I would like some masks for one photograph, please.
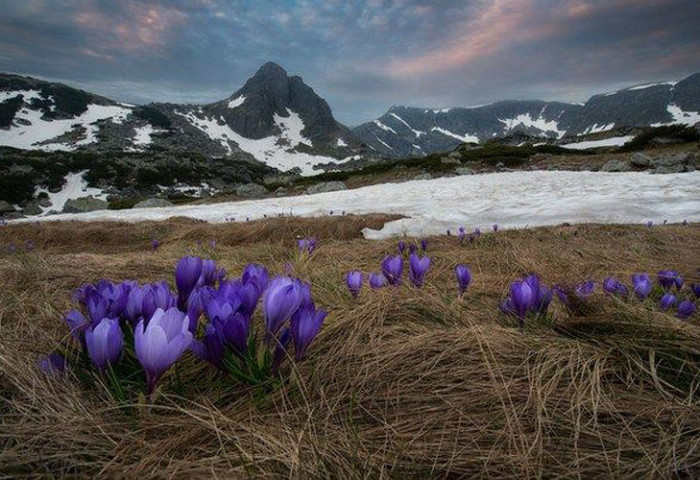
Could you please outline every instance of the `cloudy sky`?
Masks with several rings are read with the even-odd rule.
[[[503,99],[533,98],[581,101],[590,95],[648,81],[676,79],[700,70],[700,0],[249,0],[0,0],[0,71],[20,73],[60,80],[122,101],[141,103],[150,101],[195,102],[218,100],[232,94],[264,61],[274,61],[301,77],[329,102],[338,120],[352,126],[380,115],[392,105],[436,107],[475,105]]]

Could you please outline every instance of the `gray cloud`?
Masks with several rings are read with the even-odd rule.
[[[416,0],[124,0],[117,2],[110,0],[0,0],[0,70],[59,79],[123,101],[211,101],[232,93],[266,60],[276,61],[305,80],[329,101],[338,119],[352,125],[381,114],[391,105],[442,106],[473,105],[506,98],[539,98],[578,101],[596,93],[632,83],[676,78],[700,70],[700,4],[695,0],[435,0],[428,2]]]

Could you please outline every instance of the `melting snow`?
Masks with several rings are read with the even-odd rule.
[[[87,170],[75,173],[70,173],[65,176],[65,182],[60,192],[53,193],[49,192],[47,188],[37,187],[35,191],[35,197],[44,191],[51,202],[51,206],[47,207],[41,207],[43,212],[39,216],[43,216],[49,211],[53,210],[59,212],[63,210],[65,204],[68,200],[91,196],[100,199],[105,200],[107,196],[101,189],[89,187],[87,181],[83,178]]]
[[[443,108],[441,109],[436,109],[432,111],[436,114],[443,113],[447,113],[452,109],[450,108]]]
[[[664,123],[656,123],[651,125],[652,127],[656,127],[678,123],[687,125],[692,126],[699,122],[700,122],[700,112],[684,112],[681,108],[674,104],[670,104],[667,106],[667,110],[673,118],[672,122]]]
[[[136,133],[132,140],[134,145],[143,146],[150,145],[153,140],[151,134],[158,133],[165,131],[161,129],[155,129],[151,124],[147,124],[144,126],[135,128]]]
[[[426,132],[420,131],[414,129],[405,121],[400,117],[394,113],[390,113],[390,115],[391,115],[403,124],[408,128],[415,134],[416,138],[418,138],[422,135],[426,135]]]
[[[365,238],[379,239],[404,234],[417,235],[444,234],[447,228],[454,230],[459,226],[488,228],[494,222],[505,228],[517,228],[568,223],[625,223],[640,224],[649,220],[659,223],[664,219],[674,222],[686,218],[690,221],[700,221],[700,205],[697,200],[697,193],[700,188],[700,172],[663,175],[654,175],[642,172],[615,173],[554,171],[529,171],[465,176],[375,185],[356,189],[293,197],[285,197],[246,201],[130,210],[109,210],[47,217],[46,220],[120,220],[124,221],[161,220],[176,216],[183,216],[214,222],[225,222],[227,218],[243,219],[276,216],[281,213],[307,217],[324,216],[330,210],[359,214],[380,213],[404,215],[408,218],[386,223],[381,230],[364,229]]]
[[[584,135],[596,133],[599,133],[613,129],[615,125],[615,123],[614,122],[607,125],[598,126],[597,124],[592,125],[594,126],[589,126],[583,133],[578,135]]]
[[[632,140],[635,136],[623,136],[621,137],[613,137],[605,139],[599,140],[587,141],[565,144],[560,145],[562,148],[578,150],[586,149],[591,148],[615,146],[621,146]]]
[[[374,120],[373,123],[374,123],[380,128],[386,131],[392,132],[392,133],[396,134],[396,131],[392,129],[393,128],[387,126],[378,120]]]
[[[444,135],[452,137],[457,139],[465,143],[479,143],[479,139],[477,136],[466,133],[465,132],[464,136],[456,134],[440,127],[433,127],[430,131],[436,131]]]
[[[393,147],[392,147],[380,139],[375,134],[375,138],[382,144],[386,147],[392,150],[393,150]]]
[[[649,88],[662,85],[668,85],[673,86],[677,83],[675,82],[662,82],[658,83],[653,83],[635,86],[629,88],[625,90],[629,91],[640,90]]]
[[[13,125],[7,130],[0,129],[0,145],[4,145],[24,149],[39,149],[49,151],[61,150],[66,151],[74,150],[78,146],[93,143],[97,140],[96,135],[99,129],[95,122],[111,118],[112,122],[120,124],[132,111],[120,106],[107,106],[91,104],[83,114],[72,119],[50,120],[42,120],[42,111],[25,108],[18,111],[15,117],[15,121],[19,119],[30,123],[30,125]],[[76,127],[84,127],[86,137],[73,145],[62,143],[41,144],[72,131]]]
[[[234,109],[240,106],[245,102],[246,98],[246,97],[242,95],[232,100],[227,104],[230,109]]]
[[[554,120],[548,120],[541,116],[544,109],[544,107],[537,119],[533,119],[529,113],[521,114],[511,119],[499,119],[499,121],[505,124],[504,131],[507,132],[511,131],[516,127],[520,125],[535,128],[542,131],[544,136],[544,132],[556,132],[558,138],[562,138],[566,131],[560,131],[558,128],[558,122]]]
[[[182,113],[177,113],[186,118],[191,124],[205,133],[213,140],[217,141],[226,148],[230,155],[233,151],[230,141],[236,143],[240,149],[254,156],[257,160],[282,171],[288,171],[298,167],[302,175],[307,176],[321,173],[313,166],[330,163],[340,164],[351,160],[356,157],[348,157],[340,160],[330,157],[290,151],[285,150],[294,147],[301,143],[311,145],[310,141],[301,135],[304,125],[300,117],[295,112],[287,111],[291,115],[287,118],[275,115],[275,121],[282,131],[282,136],[271,136],[261,139],[249,139],[235,132],[221,118],[220,122],[215,119],[197,117],[194,112]]]
[[[336,144],[336,146],[340,148],[345,147],[349,146],[348,145],[342,138],[338,138]]]
[[[13,90],[11,91],[0,91],[0,102],[3,102],[21,95],[23,96],[23,101],[27,103],[35,99],[40,100],[44,100],[39,91],[35,90]]]

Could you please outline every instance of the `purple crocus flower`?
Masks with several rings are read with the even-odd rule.
[[[616,294],[618,291],[618,285],[620,284],[619,280],[616,279],[612,277],[607,277],[609,278],[604,279],[602,286],[604,291],[609,294]]]
[[[46,374],[59,374],[64,372],[66,367],[66,362],[64,356],[58,353],[52,353],[48,355],[43,355],[38,358],[38,366],[40,370]]]
[[[83,335],[85,331],[89,326],[90,324],[80,312],[76,310],[71,310],[65,315],[65,320],[69,327],[71,335],[78,341],[82,341]]]
[[[16,252],[17,250],[17,248],[15,244],[14,243],[10,243],[8,247],[8,250],[11,254]]]
[[[588,280],[581,283],[576,286],[574,291],[576,296],[579,300],[583,300],[587,299],[591,295],[592,295],[595,290],[595,282],[592,280]]]
[[[180,357],[191,345],[193,338],[192,333],[188,331],[189,321],[186,315],[176,308],[171,308],[166,311],[158,308],[146,327],[144,319],[140,321],[135,330],[134,339],[135,352],[146,374],[147,382],[147,394],[150,395],[154,390],[159,379]]]
[[[547,311],[552,299],[553,295],[552,291],[547,287],[543,285],[540,285],[532,305],[532,310],[538,315],[546,315]]]
[[[659,302],[659,306],[661,310],[666,310],[674,306],[677,302],[677,297],[674,295],[670,293],[665,293],[661,298]]]
[[[416,245],[413,243],[412,242],[409,246],[409,254],[411,254],[416,253],[418,249]]]
[[[532,274],[525,277],[524,280],[531,288],[534,296],[535,295],[536,296],[539,290],[540,286],[540,279],[538,275],[536,274]]]
[[[120,327],[118,319],[103,318],[97,325],[89,327],[85,332],[85,342],[88,355],[93,363],[98,369],[103,370],[116,363],[121,355],[124,348],[123,333]]]
[[[252,283],[258,286],[261,292],[267,287],[269,275],[267,269],[262,265],[251,263],[244,268],[241,279],[244,284]]]
[[[152,249],[153,251],[157,251],[160,245],[160,241],[156,239],[152,239],[151,244]]]
[[[406,248],[406,243],[402,240],[398,242],[397,247],[400,254],[403,254]]]
[[[403,258],[398,255],[396,256],[388,256],[383,259],[381,266],[383,275],[390,285],[397,285],[401,283],[401,278],[403,270]],[[414,248],[415,248],[415,245],[411,244]]]
[[[653,222],[651,221],[647,221],[646,224],[647,227],[650,228],[653,226]]]
[[[427,251],[428,241],[427,239],[421,239],[420,243],[422,252],[426,252]]]
[[[317,335],[328,313],[322,310],[316,310],[315,306],[313,302],[309,302],[297,310],[291,318],[291,332],[295,348],[295,361],[299,362],[303,357],[310,344]]]
[[[657,278],[660,285],[666,290],[670,290],[676,283],[676,278],[680,276],[678,272],[673,270],[662,270],[657,272]],[[681,287],[682,285],[682,278],[681,280]]]
[[[571,306],[571,301],[569,297],[569,293],[568,288],[558,285],[552,287],[553,294],[554,293],[562,304],[568,308]]]
[[[205,259],[207,260],[202,260],[202,267],[200,276],[197,282],[197,285],[202,286],[213,286],[223,276],[225,276],[225,272],[217,268],[216,261],[209,259]]]
[[[446,232],[447,236],[451,236],[451,230],[449,229],[448,228]]]
[[[34,241],[30,240],[27,240],[25,243],[25,247],[27,251],[31,251],[35,249],[36,246]]]
[[[493,226],[492,227],[494,232],[497,232],[499,227],[498,224],[493,224]]]
[[[695,284],[691,284],[691,288],[696,298],[700,298],[700,283],[693,283]]]
[[[189,320],[189,331],[194,334],[196,332],[199,318],[207,309],[209,304],[217,294],[216,288],[209,286],[202,286],[194,289],[188,300],[187,316]]]
[[[359,294],[363,284],[363,277],[361,272],[357,271],[349,271],[346,276],[346,283],[349,290],[353,297],[357,298]]]
[[[176,267],[175,278],[178,294],[178,298],[177,303],[179,308],[184,312],[187,307],[186,303],[192,291],[197,285],[202,275],[203,265],[203,261],[201,257],[188,256],[181,259]]]
[[[369,284],[371,288],[376,289],[381,288],[387,286],[388,282],[386,277],[381,273],[370,273],[369,278]]]
[[[196,339],[192,341],[190,348],[195,355],[202,360],[207,362],[221,369],[225,350],[219,334],[215,327],[211,323],[205,326],[205,332],[201,341]]]
[[[298,246],[300,253],[306,253],[310,256],[316,248],[317,244],[317,239],[313,237],[298,240]]]
[[[632,276],[633,284],[633,290],[638,299],[642,301],[648,297],[651,292],[653,287],[651,280],[647,274],[636,274]]]
[[[463,264],[460,264],[455,267],[455,273],[457,280],[460,294],[464,294],[466,291],[470,283],[472,278],[472,274],[467,266]]]
[[[209,245],[212,249],[216,247],[217,243],[218,242],[214,239],[210,239],[209,241]]]
[[[481,231],[479,227],[475,228],[474,232],[473,232],[475,236],[479,236],[481,235]]]
[[[414,286],[420,287],[424,284],[425,276],[430,266],[431,262],[428,256],[419,257],[419,254],[414,253],[409,256],[409,277]]]
[[[513,308],[515,312],[520,319],[520,323],[521,327],[524,327],[524,319],[527,313],[530,309],[535,299],[535,293],[527,281],[514,281],[510,287],[510,296]]]
[[[677,314],[678,319],[686,319],[690,317],[695,312],[696,308],[696,304],[689,300],[684,300],[678,305]]]
[[[458,235],[460,242],[463,242],[466,235],[466,231],[465,227],[459,227],[458,230]]]
[[[165,311],[175,306],[177,302],[167,283],[163,282],[156,282],[156,283],[142,286],[143,293],[142,316],[147,322],[152,317],[159,308]]]
[[[683,227],[684,226],[687,226],[688,224],[687,218],[686,220],[685,218],[682,222]]]
[[[236,352],[242,355],[247,351],[251,320],[249,315],[239,311],[235,311],[233,307],[227,303],[218,304],[218,308],[215,313],[212,311],[217,304],[214,300],[210,306],[210,320],[225,343],[231,345]]]
[[[502,300],[499,304],[499,310],[505,314],[510,315],[516,315],[515,307],[514,306],[511,297],[506,297],[506,298]]]
[[[122,315],[133,325],[134,327],[143,315],[143,306],[144,290],[136,284],[130,288],[126,304]]]
[[[268,335],[276,335],[280,330],[283,324],[303,305],[311,301],[310,286],[297,279],[289,277],[278,276],[271,281],[263,297],[263,308]]]
[[[674,284],[675,284],[677,290],[679,291],[682,289],[684,282],[683,278],[682,278],[679,273],[675,278],[674,280]]]

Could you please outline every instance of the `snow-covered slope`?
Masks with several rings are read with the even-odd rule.
[[[124,221],[161,220],[176,216],[183,216],[215,222],[254,220],[277,215],[318,216],[328,215],[330,211],[354,214],[383,213],[403,215],[407,218],[387,223],[380,231],[365,229],[366,238],[383,238],[403,234],[418,235],[441,234],[450,228],[454,231],[460,226],[485,230],[495,223],[506,229],[564,223],[641,223],[650,220],[656,222],[700,221],[700,204],[696,193],[700,190],[700,172],[665,175],[654,175],[646,173],[617,173],[550,171],[528,171],[466,176],[376,185],[357,189],[293,197],[272,198],[260,200],[148,209],[124,210],[106,210],[77,215],[64,214],[44,218],[48,220],[120,220]]]

